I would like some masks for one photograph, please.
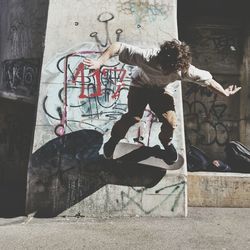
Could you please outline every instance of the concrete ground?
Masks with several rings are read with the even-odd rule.
[[[92,219],[94,218],[65,218],[59,217],[51,219],[38,219],[30,217],[20,217],[9,219],[0,219],[0,250],[25,249],[58,249],[62,250],[67,249],[105,249],[109,250],[114,249],[140,249],[147,250],[162,249],[205,250],[209,249],[232,250],[250,249],[250,208],[189,208],[189,214],[187,218],[154,218],[148,217]]]

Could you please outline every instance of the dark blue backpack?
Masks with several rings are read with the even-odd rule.
[[[209,171],[210,169],[210,161],[207,156],[203,151],[196,147],[191,145],[190,147],[189,145],[189,149],[187,153],[187,165],[188,171],[192,171],[190,172],[197,171]]]
[[[189,148],[187,155],[187,165],[188,171],[194,172],[195,171],[205,171],[224,172],[231,172],[231,167],[227,164],[224,162],[220,160],[211,161],[208,157],[203,151],[196,147],[191,145]],[[215,163],[216,161],[216,165]]]

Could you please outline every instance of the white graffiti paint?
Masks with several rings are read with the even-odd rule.
[[[93,43],[87,43],[73,53],[66,53],[59,55],[51,60],[49,64],[45,67],[46,71],[45,82],[49,82],[46,95],[43,102],[44,110],[48,123],[55,127],[60,124],[64,126],[66,133],[82,129],[94,129],[102,133],[109,138],[110,131],[114,124],[127,110],[127,97],[130,81],[130,76],[133,70],[132,66],[126,65],[118,61],[118,58],[112,58],[108,63],[101,68],[99,73],[89,76],[89,69],[82,64],[83,58],[97,58],[100,53]],[[140,123],[133,126],[128,133],[124,140],[131,143],[142,143],[145,145],[152,145],[159,144],[158,137],[158,133],[161,126],[148,106]],[[175,89],[179,86],[175,84],[170,86],[169,91],[175,94]]]

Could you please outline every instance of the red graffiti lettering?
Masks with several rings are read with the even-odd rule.
[[[101,82],[101,74],[109,81],[114,85],[118,86],[117,87],[114,93],[111,97],[111,98],[116,99],[114,98],[119,98],[120,92],[123,86],[125,85],[123,81],[125,77],[126,73],[126,69],[119,69],[115,68],[111,69],[103,68],[101,73],[100,70],[95,71],[93,75],[87,77],[92,77],[94,81],[94,84],[91,84],[92,89],[93,87],[94,93],[88,94],[85,92],[89,93],[89,89],[90,85],[85,83],[85,72],[86,68],[84,64],[85,63],[80,63],[76,69],[74,75],[73,74],[72,84],[76,84],[76,82],[80,82],[81,86],[81,92],[79,96],[80,99],[100,96],[102,95]]]
[[[87,98],[101,96],[101,85],[100,76],[100,72],[99,70],[95,71],[93,75],[90,77],[93,77],[95,79],[96,85],[96,92],[89,95],[89,96],[85,94],[85,87],[86,87],[84,79],[84,71],[85,65],[82,63],[80,63],[77,68],[75,73],[73,77],[72,83],[76,84],[77,79],[80,77],[81,87],[82,85],[80,96],[79,94],[79,98],[84,99],[82,98]]]
[[[115,68],[111,69],[104,69],[102,70],[102,74],[108,78],[108,79],[113,81],[113,82],[117,87],[115,93],[110,97],[114,99],[119,97],[121,88],[125,85],[123,81],[123,78],[124,80],[126,74],[126,70],[124,69],[120,69]]]

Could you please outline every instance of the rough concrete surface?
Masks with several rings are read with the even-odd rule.
[[[86,249],[182,249],[211,249],[232,250],[250,249],[250,208],[189,208],[189,214],[187,218],[158,218],[148,217],[118,218],[114,219],[108,218],[100,219],[89,218],[59,217],[51,219],[38,219],[30,217],[21,217],[10,219],[0,219],[0,250],[11,249]]]
[[[177,0],[132,1],[116,0],[109,1],[95,0],[90,1],[64,0],[62,5],[61,1],[55,0],[49,0],[49,6],[48,17],[37,113],[36,126],[34,136],[33,153],[29,164],[26,203],[26,212],[31,214],[35,211],[40,215],[57,215],[64,211],[71,216],[76,215],[75,210],[86,216],[101,216],[105,213],[109,216],[133,216],[137,215],[164,216],[185,216],[187,212],[187,191],[186,178],[187,174],[186,161],[179,161],[179,170],[171,171],[163,175],[161,170],[149,174],[150,186],[140,182],[146,180],[140,173],[136,175],[130,159],[131,171],[121,166],[121,172],[117,167],[109,169],[110,161],[102,161],[103,143],[109,139],[115,122],[120,120],[122,114],[127,113],[127,96],[134,68],[130,61],[126,65],[116,57],[110,58],[93,76],[89,76],[88,66],[83,62],[83,58],[97,59],[102,51],[116,41],[124,42],[144,48],[157,47],[167,39],[177,38]],[[154,117],[153,113],[146,108],[141,121],[130,128],[123,141],[130,144],[142,144],[150,146],[160,145],[159,136],[162,124]],[[167,91],[174,97],[178,124],[173,137],[173,142],[180,155],[179,159],[186,159],[181,86],[180,81],[175,81],[167,86]],[[117,146],[116,153],[122,155],[127,151],[124,143],[121,147]],[[126,158],[137,159],[129,154]],[[161,166],[167,167],[165,163],[161,162]],[[64,137],[56,137],[65,133]],[[139,171],[146,173],[141,167]],[[96,166],[91,167],[93,161]],[[128,182],[124,182],[127,176]]]
[[[250,198],[249,194],[250,190],[250,179],[248,173],[241,173],[219,172],[189,172],[188,177],[188,202],[189,206],[198,207],[239,207],[250,208]]]

